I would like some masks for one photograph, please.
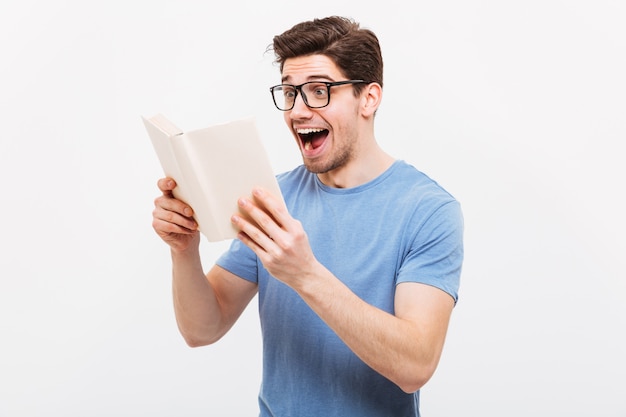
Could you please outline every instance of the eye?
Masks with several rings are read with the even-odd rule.
[[[326,85],[322,84],[318,84],[314,86],[313,86],[311,90],[313,94],[316,98],[325,98],[327,94],[327,89]]]
[[[285,98],[290,99],[295,97],[295,89],[294,89],[290,87],[282,87],[283,95]]]

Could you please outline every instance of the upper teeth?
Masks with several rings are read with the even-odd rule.
[[[325,129],[317,128],[309,128],[307,129],[297,129],[297,132],[300,134],[308,134],[320,132],[324,130]]]

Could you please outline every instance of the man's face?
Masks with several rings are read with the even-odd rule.
[[[330,103],[326,107],[314,109],[307,107],[299,93],[296,98],[294,108],[284,113],[285,121],[295,138],[299,146],[305,166],[313,173],[326,173],[344,166],[354,158],[357,150],[359,130],[359,108],[360,98],[354,96],[352,85],[331,86]],[[287,59],[283,65],[282,78],[282,83],[297,85],[312,81],[342,81],[347,79],[331,59],[323,55],[313,55]]]

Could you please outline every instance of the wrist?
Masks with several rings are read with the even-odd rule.
[[[199,247],[197,246],[190,245],[184,248],[180,248],[170,247],[170,254],[173,262],[182,261],[186,261],[200,259]]]

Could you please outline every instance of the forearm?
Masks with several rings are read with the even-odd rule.
[[[435,371],[440,355],[442,346],[438,345],[434,338],[413,321],[394,316],[371,305],[362,300],[328,271],[322,268],[322,273],[314,279],[308,279],[296,290],[307,303],[335,332],[357,356],[372,368],[396,384],[406,392],[414,392],[426,383]]]
[[[223,335],[221,323],[221,314],[218,301],[215,292],[204,274],[199,254],[197,249],[178,252],[172,249],[172,284],[173,300],[176,319],[180,332],[189,346],[195,347],[212,343]]]
[[[301,223],[291,217],[284,206],[262,190],[254,189],[255,200],[241,199],[238,206],[260,225],[254,225],[240,216],[233,217],[233,222],[242,231],[238,238],[254,251],[270,274],[295,290],[312,309],[346,344],[354,353],[373,369],[393,382],[406,392],[414,392],[430,379],[438,363],[454,301],[449,295],[434,287],[415,283],[405,283],[397,285],[394,297],[394,314],[390,314],[365,302],[355,294],[316,259]]]

